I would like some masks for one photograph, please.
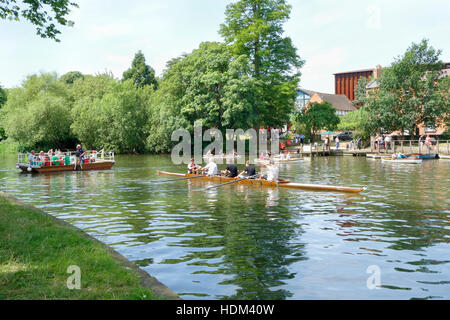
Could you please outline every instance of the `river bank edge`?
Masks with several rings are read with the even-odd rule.
[[[47,217],[66,230],[71,230],[73,231],[83,238],[93,243],[100,245],[105,252],[124,269],[130,270],[139,282],[140,286],[145,289],[150,289],[156,297],[166,300],[182,300],[178,295],[162,283],[119,253],[104,243],[93,237],[77,227],[65,221],[51,215],[31,205],[24,203],[18,199],[4,192],[0,191],[0,198],[4,198],[12,204],[23,208],[31,210],[39,214]]]

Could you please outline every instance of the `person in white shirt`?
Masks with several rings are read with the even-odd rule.
[[[270,181],[276,181],[278,180],[279,168],[275,165],[273,160],[271,160],[269,164],[266,165],[267,169],[267,180]]]
[[[290,160],[290,154],[288,151],[285,155],[285,160]]]
[[[218,170],[217,164],[213,161],[215,160],[211,158],[210,157],[209,162],[206,166],[201,169],[203,171],[207,171],[207,175],[209,176],[213,176],[218,174],[219,171]]]

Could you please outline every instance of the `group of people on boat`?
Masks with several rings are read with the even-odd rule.
[[[214,161],[214,159],[210,158],[208,163],[203,167],[196,164],[193,157],[188,165],[188,174],[198,174],[212,176],[218,176],[220,175],[231,178],[245,178],[254,179],[258,177],[265,179],[269,181],[278,181],[278,176],[279,170],[272,159],[265,166],[267,167],[267,171],[266,175],[257,174],[256,169],[250,161],[246,161],[246,166],[243,171],[239,172],[237,165],[230,159],[227,161],[227,165],[224,171],[219,171],[217,164]]]
[[[71,157],[69,153],[64,153],[59,149],[55,150],[51,148],[46,154],[44,151],[40,151],[37,155],[34,149],[29,153],[27,155],[26,161],[28,165],[35,166],[55,166],[70,165],[75,163],[78,165],[87,161],[96,161],[93,156],[91,160],[86,154],[86,152],[79,143],[76,148],[75,154],[75,158]]]

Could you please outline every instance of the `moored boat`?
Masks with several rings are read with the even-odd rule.
[[[230,182],[237,181],[236,183],[247,185],[252,185],[275,188],[276,187],[292,189],[297,189],[317,191],[334,191],[339,192],[358,193],[363,192],[366,188],[354,187],[347,187],[327,185],[305,184],[293,183],[289,180],[280,179],[277,181],[269,181],[262,179],[252,179],[232,178],[227,177],[223,176],[204,176],[200,179],[203,181],[211,181],[219,183],[226,183]],[[194,177],[201,177],[201,175],[193,174],[174,173],[162,171],[157,171],[157,174],[160,175],[170,176],[183,178]]]
[[[385,158],[381,158],[382,162],[387,162],[403,164],[419,164],[423,162],[423,159],[402,158],[400,158],[402,159],[386,157]]]
[[[435,154],[428,154],[415,153],[411,154],[408,154],[407,157],[410,158],[410,157],[415,158],[413,157],[424,160],[435,159],[437,158],[437,155]]]

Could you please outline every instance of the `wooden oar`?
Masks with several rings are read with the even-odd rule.
[[[256,175],[248,177],[247,177],[240,179],[239,179],[225,183],[221,184],[208,187],[202,190],[206,190],[205,191],[210,189],[217,188],[221,186],[228,185],[230,184],[239,182],[244,180],[249,179],[256,176]]]
[[[184,180],[200,178],[207,177],[206,175],[203,175],[199,176],[186,177],[174,179],[160,180],[159,180],[150,181],[155,183],[164,182],[171,182],[175,181]]]

